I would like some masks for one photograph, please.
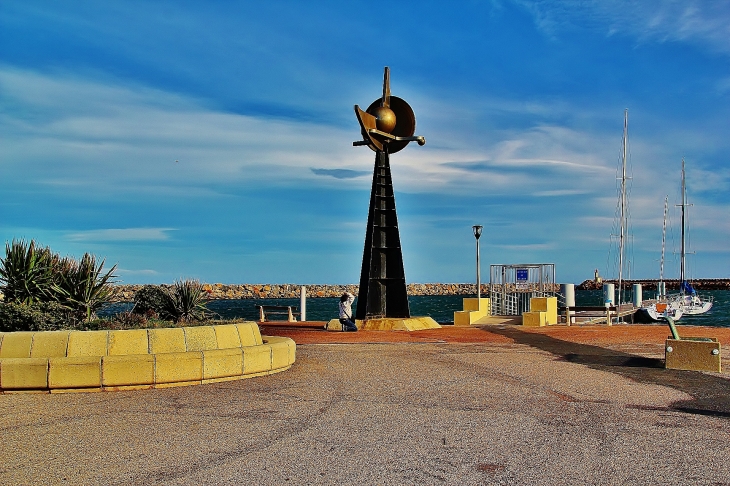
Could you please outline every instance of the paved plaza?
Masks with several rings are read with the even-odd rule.
[[[465,331],[478,338],[462,342],[434,339],[438,334],[399,333],[397,342],[311,343],[297,346],[297,361],[290,370],[274,375],[223,383],[143,391],[54,394],[8,394],[0,396],[0,484],[416,484],[730,484],[730,375],[666,370],[662,368],[662,343],[620,343],[596,345],[570,341],[550,333],[522,331],[517,325]],[[606,335],[622,332],[617,328],[600,331]]]

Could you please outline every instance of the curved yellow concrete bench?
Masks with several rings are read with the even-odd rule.
[[[261,336],[257,323],[253,321],[221,325],[158,329],[95,331],[60,331],[0,333],[0,393],[93,391],[156,388],[235,380],[288,370],[295,361],[296,345],[290,338]]]

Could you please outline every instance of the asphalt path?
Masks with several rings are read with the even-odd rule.
[[[579,344],[508,327],[494,330],[505,342],[473,343],[394,343],[310,344],[297,346],[297,361],[290,370],[274,375],[224,383],[142,391],[60,394],[8,394],[0,396],[0,484],[163,484],[167,485],[232,484],[657,484],[730,485],[730,386],[729,375],[663,370],[658,347],[633,349]]]

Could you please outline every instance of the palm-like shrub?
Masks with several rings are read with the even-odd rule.
[[[104,273],[103,269],[105,261],[97,263],[96,256],[86,253],[79,262],[69,258],[63,258],[56,264],[57,270],[54,274],[54,282],[52,286],[55,299],[63,306],[76,314],[87,322],[92,320],[95,316],[96,312],[110,297],[112,290],[110,285],[115,277],[114,272],[116,265]]]
[[[163,300],[162,307],[157,311],[161,318],[172,320],[176,323],[181,322],[198,321],[203,320],[210,316],[211,311],[206,308],[207,294],[202,288],[202,284],[197,280],[181,280],[175,282],[171,288],[162,288],[166,298]]]
[[[53,294],[52,287],[55,264],[59,261],[57,255],[53,254],[49,248],[39,248],[33,239],[28,244],[23,240],[13,240],[11,244],[6,242],[6,257],[0,260],[0,285],[6,302],[29,304],[37,302],[45,302],[53,300]]]

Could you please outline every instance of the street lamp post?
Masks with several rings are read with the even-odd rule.
[[[475,225],[472,227],[476,242],[476,262],[477,270],[476,268],[477,282],[477,301],[478,309],[481,310],[481,293],[480,270],[480,260],[479,239],[482,233],[483,226],[479,225]]]

